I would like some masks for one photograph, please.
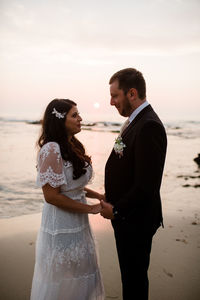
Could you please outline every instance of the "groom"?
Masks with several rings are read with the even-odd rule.
[[[112,76],[109,83],[111,97],[110,104],[116,107],[120,115],[128,118],[119,138],[117,140],[106,164],[105,173],[105,181],[106,201],[101,201],[102,208],[101,214],[104,218],[111,219],[114,230],[119,261],[123,288],[123,300],[139,300],[148,299],[148,277],[147,272],[149,267],[152,238],[158,228],[163,224],[160,194],[160,189],[165,159],[166,153],[167,141],[164,126],[151,106],[146,100],[146,85],[142,73],[132,68],[128,68],[119,71]]]

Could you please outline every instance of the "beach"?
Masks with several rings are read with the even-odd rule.
[[[149,272],[150,288],[150,300],[200,300],[200,206],[199,169],[193,160],[200,150],[199,126],[195,127],[190,123],[187,127],[181,126],[168,128],[168,149],[161,191],[165,227],[159,229],[153,240]],[[33,272],[36,237],[40,226],[43,198],[40,190],[35,188],[35,179],[36,175],[35,164],[35,150],[34,145],[38,130],[37,125],[20,124],[9,124],[4,124],[1,133],[4,142],[1,146],[1,154],[0,163],[2,167],[0,197],[1,204],[0,235],[0,265],[1,269],[0,288],[0,300],[29,300]],[[90,221],[97,244],[101,270],[105,287],[106,300],[113,299],[121,300],[121,282],[113,232],[110,222],[99,215],[90,215]],[[89,187],[103,193],[104,173],[105,163],[118,133],[100,131],[82,130],[79,137],[92,157],[94,171],[94,175]],[[129,240],[134,244],[134,236]]]
[[[149,271],[150,287],[150,300],[199,300],[200,292],[199,277],[200,279],[200,245],[199,228],[200,224],[199,216],[195,219],[190,216],[179,214],[178,217],[166,215],[166,225],[165,229],[159,229],[154,238],[151,257],[151,262]],[[1,274],[0,287],[0,300],[28,300],[30,296],[30,291],[34,265],[35,241],[41,218],[41,214],[28,215],[0,220],[0,242],[1,246],[0,255]],[[90,218],[94,234],[96,238],[100,261],[100,265],[104,283],[106,295],[106,300],[114,299],[121,300],[121,286],[120,275],[115,246],[113,232],[109,221],[103,219],[99,216],[91,216]],[[194,219],[199,225],[193,225]],[[133,294],[134,292],[134,282],[133,284]]]

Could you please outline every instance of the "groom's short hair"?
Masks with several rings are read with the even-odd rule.
[[[109,84],[111,84],[115,81],[118,80],[119,84],[119,89],[123,89],[125,96],[131,88],[135,88],[138,92],[138,94],[139,98],[143,100],[145,97],[146,99],[146,84],[143,76],[141,72],[133,68],[125,68],[127,69],[123,69],[115,73],[110,79]]]

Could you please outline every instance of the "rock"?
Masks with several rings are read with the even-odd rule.
[[[172,278],[173,276],[174,275],[163,268],[163,272],[168,276]]]
[[[197,188],[199,188],[200,186],[200,184],[196,184],[192,187]]]
[[[197,225],[197,222],[195,221],[190,224],[194,225]]]
[[[196,162],[199,167],[200,167],[200,152],[196,158],[194,158],[194,161]]]
[[[40,121],[28,121],[25,123],[30,124],[36,125],[41,124],[42,124],[42,120],[38,120]]]

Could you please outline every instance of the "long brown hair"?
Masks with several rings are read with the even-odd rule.
[[[67,99],[53,99],[48,105],[45,111],[44,116],[42,122],[42,129],[41,134],[37,142],[37,144],[40,148],[44,145],[49,142],[55,142],[59,144],[62,158],[71,162],[73,166],[73,178],[77,179],[86,172],[86,167],[91,163],[91,159],[85,152],[85,148],[79,140],[73,136],[69,142],[68,137],[67,130],[65,126],[66,117],[68,113],[72,107],[78,105],[74,101]],[[64,117],[57,117],[52,113],[54,109],[59,113]]]

